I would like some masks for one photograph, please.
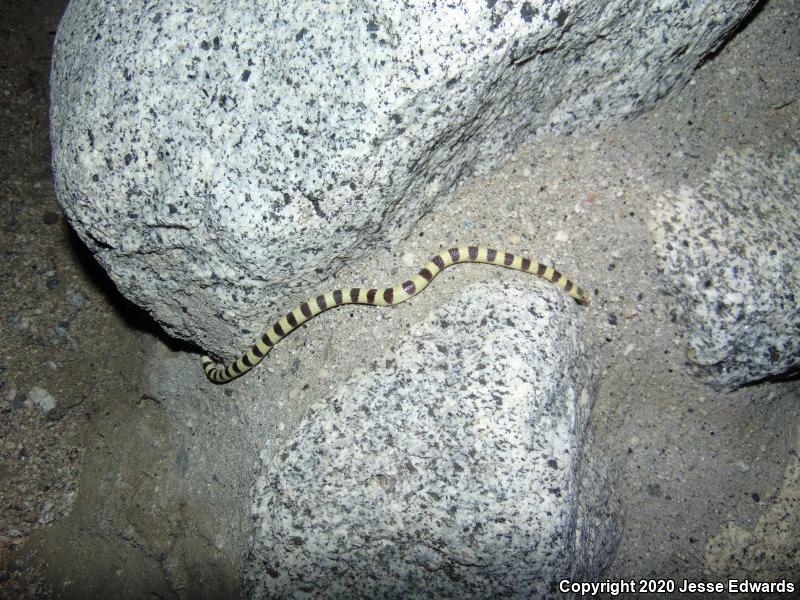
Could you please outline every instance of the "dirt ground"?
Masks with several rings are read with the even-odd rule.
[[[55,199],[51,179],[47,113],[49,56],[63,1],[46,0],[34,3],[0,2],[0,132],[0,254],[0,598],[237,598],[249,544],[250,488],[262,455],[290,432],[313,397],[346,378],[375,351],[388,352],[409,327],[471,280],[521,275],[478,267],[451,268],[413,302],[383,312],[362,308],[328,312],[284,341],[246,382],[220,387],[205,382],[195,353],[164,338],[148,316],[122,298],[69,229]],[[662,293],[647,225],[654,200],[666,192],[703,181],[721,148],[754,148],[764,153],[800,144],[800,5],[793,0],[771,0],[762,4],[734,38],[698,69],[691,83],[639,118],[577,137],[538,136],[491,176],[469,182],[449,205],[423,221],[401,247],[388,249],[371,260],[346,266],[337,276],[343,285],[393,282],[450,243],[486,243],[553,263],[596,295],[591,305],[582,310],[588,347],[601,373],[593,420],[597,448],[613,465],[624,527],[618,550],[605,576],[610,580],[644,579],[722,581],[730,577],[800,583],[800,380],[759,383],[732,393],[717,393],[697,382],[685,358],[686,344],[670,298]],[[343,350],[331,339],[376,339],[374,347]],[[267,406],[251,402],[253,386],[263,386],[275,401]]]

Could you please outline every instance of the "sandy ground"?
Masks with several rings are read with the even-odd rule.
[[[47,83],[50,49],[63,2],[48,0],[31,7],[4,2],[0,9],[0,29],[4,50],[0,65],[0,188],[3,209],[0,230],[0,594],[1,598],[236,598],[248,549],[250,489],[261,451],[288,435],[312,400],[374,356],[388,354],[408,328],[471,281],[523,275],[476,265],[447,270],[419,298],[384,312],[362,306],[327,313],[283,342],[247,380],[219,388],[205,382],[195,354],[163,338],[145,315],[123,299],[71,233],[56,202],[51,181],[47,124]],[[614,467],[624,527],[618,551],[605,575],[608,579],[721,580],[732,577],[800,583],[800,380],[756,384],[730,394],[717,394],[694,379],[685,357],[686,345],[670,299],[659,290],[658,267],[647,231],[651,205],[665,192],[702,181],[722,147],[753,148],[766,153],[800,143],[800,6],[794,0],[772,0],[763,4],[733,39],[697,70],[690,84],[641,117],[578,137],[540,136],[514,154],[502,170],[464,186],[450,204],[422,222],[402,246],[346,266],[337,276],[338,285],[395,283],[438,250],[454,243],[485,243],[550,262],[596,294],[591,305],[582,310],[587,342],[601,375],[593,420],[597,449]],[[269,390],[270,402],[253,403],[254,388]],[[372,339],[371,345],[337,341]]]

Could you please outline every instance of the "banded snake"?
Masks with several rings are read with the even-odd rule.
[[[246,373],[258,364],[278,342],[304,323],[330,308],[350,304],[362,304],[378,306],[388,306],[400,304],[421,292],[442,270],[455,264],[469,262],[495,265],[536,275],[559,286],[580,304],[588,304],[591,296],[555,269],[524,257],[482,246],[460,246],[443,251],[432,258],[418,273],[402,283],[388,288],[350,288],[333,290],[306,300],[272,325],[244,354],[230,364],[215,363],[209,356],[201,356],[201,362],[207,378],[214,383],[226,383]]]

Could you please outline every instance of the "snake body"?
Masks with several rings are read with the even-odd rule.
[[[463,246],[449,249],[436,255],[415,275],[401,283],[389,288],[360,288],[336,289],[308,299],[276,322],[243,354],[236,360],[228,365],[216,363],[208,356],[202,356],[201,361],[206,375],[213,383],[226,383],[246,373],[258,364],[278,342],[307,321],[327,310],[341,305],[360,304],[379,306],[397,305],[420,293],[442,270],[455,264],[468,262],[496,265],[536,275],[559,286],[580,304],[589,304],[590,295],[553,268],[524,257],[482,246]]]

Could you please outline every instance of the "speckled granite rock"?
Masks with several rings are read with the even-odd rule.
[[[594,396],[594,385],[580,339],[575,304],[555,288],[498,282],[470,286],[453,302],[416,327],[390,358],[379,358],[368,372],[353,378],[315,406],[284,446],[265,453],[265,472],[256,485],[256,525],[248,575],[252,598],[358,597],[371,598],[542,598],[561,577],[595,578],[614,548],[615,528],[604,501],[609,486],[584,435]]]
[[[757,0],[630,2],[626,0],[576,0],[459,2],[243,2],[236,0],[154,0],[144,3],[97,0],[71,0],[59,29],[53,55],[51,121],[56,193],[71,223],[126,296],[148,310],[170,333],[229,358],[254,339],[273,315],[317,292],[325,278],[334,275],[344,257],[362,258],[377,244],[391,244],[474,171],[491,169],[539,128],[561,131],[590,127],[639,112],[689,77],[694,67],[749,10]]]
[[[699,367],[707,382],[717,389],[729,389],[792,369],[800,362],[800,187],[800,146],[769,158],[754,151],[723,152],[709,177],[696,191],[685,187],[676,196],[664,198],[651,225],[657,250],[663,261],[665,287],[675,297],[688,331],[691,360]]]

